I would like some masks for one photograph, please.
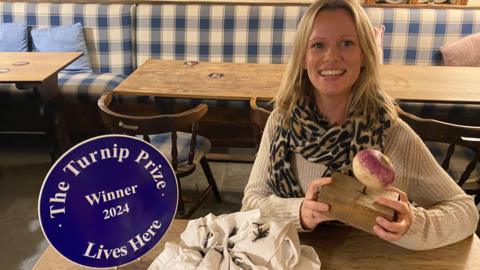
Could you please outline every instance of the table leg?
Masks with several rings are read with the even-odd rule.
[[[42,100],[41,113],[47,123],[47,135],[52,139],[53,143],[52,159],[55,160],[59,157],[71,146],[71,142],[64,116],[64,111],[58,87],[58,80],[57,73],[51,76],[41,84],[36,87],[36,89]]]

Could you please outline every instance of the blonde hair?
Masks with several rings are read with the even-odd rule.
[[[346,109],[347,113],[371,115],[377,120],[379,116],[379,109],[384,108],[391,119],[396,118],[397,114],[394,101],[380,88],[379,77],[379,56],[374,39],[373,28],[362,6],[355,0],[318,0],[310,5],[301,20],[298,26],[293,43],[292,53],[285,69],[279,91],[273,101],[277,110],[289,118],[295,105],[301,97],[307,96],[311,96],[312,86],[306,72],[303,67],[303,63],[307,48],[308,40],[312,32],[314,21],[318,13],[324,10],[331,10],[344,9],[351,15],[354,21],[359,41],[360,47],[364,56],[364,60],[363,67],[356,82],[352,85],[352,92]]]

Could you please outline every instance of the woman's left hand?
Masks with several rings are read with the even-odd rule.
[[[400,201],[393,200],[383,197],[377,197],[376,202],[382,205],[386,206],[395,210],[397,218],[396,221],[390,221],[385,218],[380,216],[376,218],[376,225],[374,225],[373,230],[376,235],[381,238],[388,241],[395,241],[400,239],[408,230],[412,221],[412,216],[409,203],[408,198],[406,193],[398,189],[393,187],[389,187],[388,189],[399,193]]]

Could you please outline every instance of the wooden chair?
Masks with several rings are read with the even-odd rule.
[[[257,103],[257,98],[253,96],[250,100],[250,115],[251,121],[253,124],[253,134],[255,142],[256,148],[258,149],[266,123],[271,112],[263,107],[259,107]]]
[[[112,110],[112,94],[108,93],[101,96],[98,102],[102,121],[111,132],[131,135],[134,136],[142,135],[143,139],[149,142],[160,150],[169,160],[176,174],[179,188],[179,198],[177,214],[179,218],[190,218],[200,205],[207,197],[212,190],[217,202],[222,202],[221,197],[208,162],[205,156],[209,151],[211,146],[210,141],[206,138],[197,134],[198,127],[197,123],[206,113],[208,109],[207,105],[201,104],[192,109],[172,114],[161,113],[146,115],[144,111],[139,115],[123,114]],[[189,175],[195,171],[197,164],[200,164],[208,181],[208,186],[203,192],[200,199],[196,200],[191,208],[185,213],[185,208],[181,190],[180,178]],[[192,133],[179,132],[179,130],[185,129],[191,127]]]
[[[399,115],[424,141],[437,159],[440,161],[442,168],[446,170],[463,190],[468,194],[475,195],[475,204],[480,204],[480,181],[479,170],[475,170],[480,160],[480,127],[458,125],[431,119],[425,119],[421,118],[397,108]],[[438,157],[444,153],[443,161]]]

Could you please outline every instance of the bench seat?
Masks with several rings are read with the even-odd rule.
[[[74,73],[76,74],[60,72],[58,78],[59,90],[63,100],[73,102],[77,101],[80,102],[96,102],[103,93],[107,91],[111,91],[122,81],[128,76],[126,74],[102,73],[97,74],[91,73]],[[32,98],[34,95],[33,91],[23,90],[17,89],[14,84],[0,84],[0,98],[4,101],[7,99],[17,101],[24,101]]]

